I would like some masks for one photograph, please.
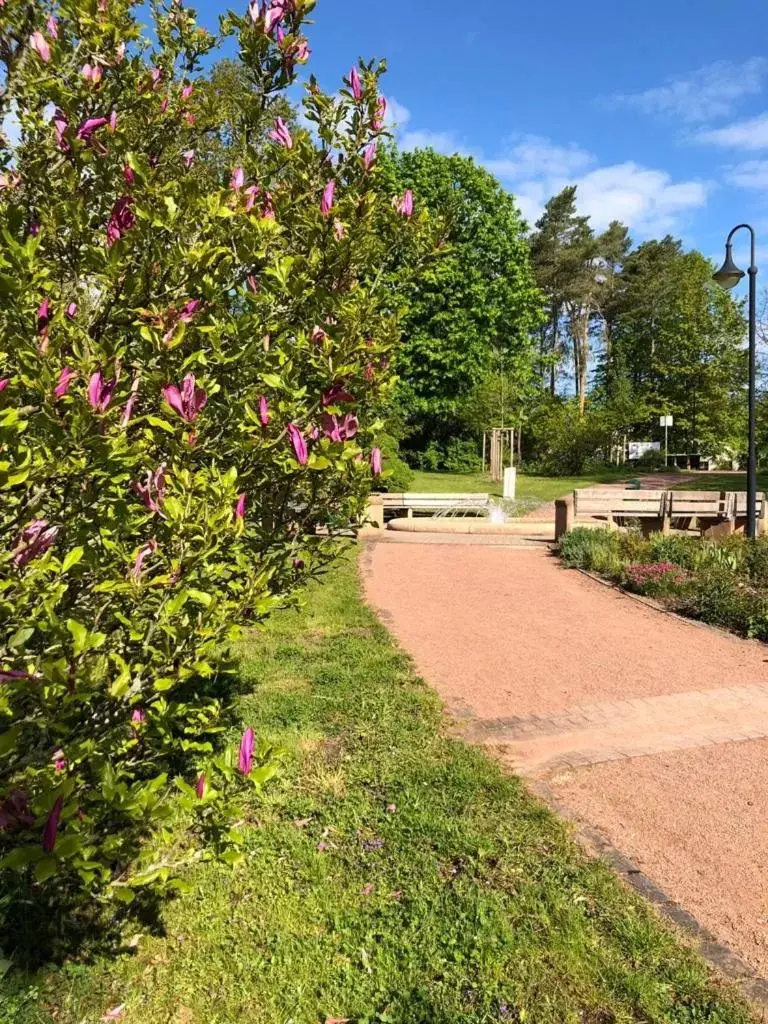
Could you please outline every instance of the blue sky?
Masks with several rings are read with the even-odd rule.
[[[768,238],[768,7],[763,0],[645,0],[638,2],[552,0],[526,3],[506,0],[487,6],[460,0],[421,0],[419,4],[392,0],[319,0],[310,32],[312,68],[325,88],[332,90],[357,56],[386,56],[390,65],[384,88],[400,118],[400,142],[407,147],[429,144],[444,152],[468,152],[489,167],[518,198],[526,217],[535,218],[547,197],[570,181],[580,185],[582,207],[599,229],[615,216],[628,223],[637,239],[672,231],[713,257],[721,252],[723,237],[734,223],[751,218]],[[212,26],[225,4],[217,0],[198,0],[200,19]]]

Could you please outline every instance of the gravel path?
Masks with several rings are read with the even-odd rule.
[[[768,890],[763,882],[768,848],[768,684],[768,648],[665,615],[577,573],[565,570],[547,553],[537,549],[470,545],[400,545],[368,543],[362,565],[368,598],[456,717],[464,720],[468,738],[491,745],[519,772],[544,778],[557,795],[639,865],[651,879],[758,970],[768,976]]]

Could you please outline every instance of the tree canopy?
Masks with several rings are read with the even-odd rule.
[[[523,390],[533,376],[534,331],[541,317],[541,296],[534,279],[524,225],[513,197],[505,191],[491,174],[466,156],[443,156],[431,150],[388,154],[386,191],[414,190],[438,224],[439,252],[417,283],[404,288],[398,284],[399,268],[394,269],[393,279],[403,308],[403,341],[397,364],[400,379],[399,400],[418,437],[450,436],[463,416],[468,396],[503,364],[503,371]]]

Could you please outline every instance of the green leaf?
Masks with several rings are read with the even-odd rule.
[[[68,572],[73,566],[80,562],[84,555],[84,549],[82,546],[78,546],[69,551],[65,557],[62,566],[61,572],[64,573]]]
[[[159,692],[165,692],[171,690],[176,683],[176,679],[165,677],[155,680],[154,685],[154,689]]]
[[[12,850],[4,857],[0,861],[0,868],[6,868],[10,870],[21,871],[29,865],[41,859],[44,855],[42,849],[39,845],[18,847]]]
[[[279,389],[283,387],[283,382],[281,377],[273,373],[267,373],[262,375],[262,380],[266,386],[276,389]]]
[[[68,619],[66,623],[67,629],[71,633],[74,642],[73,649],[75,656],[82,654],[87,648],[88,642],[88,632],[85,626],[73,619]]]
[[[210,607],[213,600],[212,595],[196,589],[189,589],[188,592],[190,598],[194,601],[206,607]]]
[[[6,755],[14,750],[17,744],[17,740],[21,730],[21,726],[17,724],[1,734],[0,735],[0,756]]]
[[[34,627],[22,627],[14,633],[8,642],[9,647],[14,650],[22,650],[26,643],[31,637],[35,631]]]
[[[148,415],[145,420],[151,425],[170,433],[175,433],[175,428],[166,420],[153,415]]]

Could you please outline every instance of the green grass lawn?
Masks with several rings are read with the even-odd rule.
[[[723,473],[713,472],[699,474],[692,480],[688,480],[677,485],[673,489],[690,489],[710,491],[746,491],[747,486],[746,472],[734,473]],[[757,483],[758,491],[768,492],[768,472],[758,473]]]
[[[569,477],[550,477],[519,474],[517,480],[517,499],[525,501],[548,502],[567,495],[576,488],[587,487],[598,483],[611,482],[634,475],[625,468],[617,470],[607,468],[587,476]],[[424,472],[416,471],[410,490],[417,493],[476,492],[502,496],[502,483],[492,483],[487,474],[457,474],[438,472]]]
[[[288,748],[285,773],[246,814],[247,860],[232,871],[204,864],[191,876],[192,890],[165,907],[165,935],[156,937],[134,929],[132,951],[22,977],[11,969],[0,984],[1,1024],[97,1024],[105,1012],[125,1002],[123,1024],[320,1024],[336,1017],[360,1024],[641,1024],[747,1024],[750,1014],[631,892],[598,863],[586,860],[560,823],[480,751],[446,737],[439,703],[360,598],[354,564],[349,562],[309,592],[304,612],[281,612],[245,650],[242,670],[253,691],[242,701],[242,720]]]

